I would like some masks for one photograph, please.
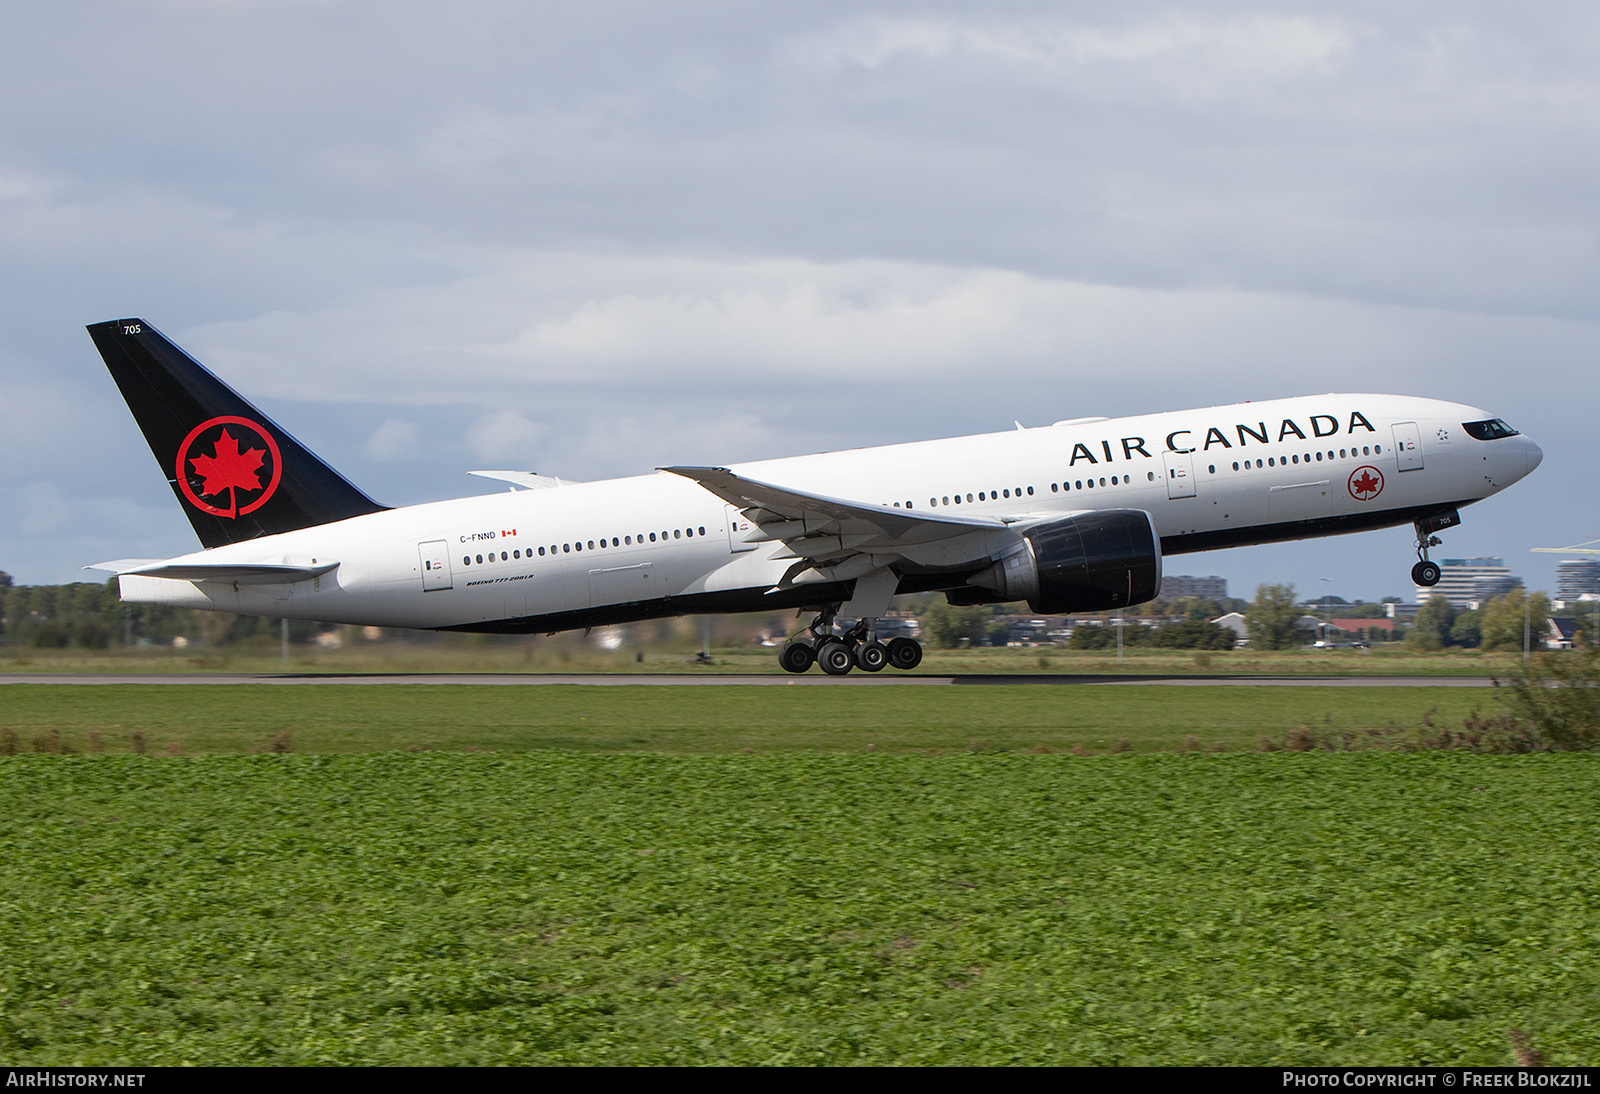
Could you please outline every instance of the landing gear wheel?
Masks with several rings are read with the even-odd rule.
[[[888,663],[889,656],[887,648],[879,642],[873,641],[858,646],[855,651],[855,658],[857,666],[866,672],[874,673],[882,670]]]
[[[912,670],[919,665],[923,655],[922,646],[912,638],[898,637],[890,641],[887,648],[889,663],[898,670]]]
[[[1415,585],[1423,587],[1432,587],[1438,584],[1441,579],[1442,573],[1440,567],[1432,561],[1424,560],[1419,562],[1411,569],[1411,576]]]
[[[779,658],[781,667],[790,673],[801,674],[807,672],[816,659],[816,652],[810,644],[798,641],[786,643],[780,651]]]
[[[825,673],[836,676],[847,675],[855,665],[855,658],[849,647],[843,642],[835,639],[824,642],[816,649],[816,660]]]

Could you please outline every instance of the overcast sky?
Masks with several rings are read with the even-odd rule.
[[[11,6],[0,86],[0,567],[28,584],[84,579],[87,562],[185,553],[198,545],[82,326],[137,315],[167,333],[381,502],[402,504],[497,489],[464,472],[504,466],[587,480],[672,463],[718,463],[1031,425],[1336,390],[1394,392],[1463,400],[1502,416],[1544,446],[1546,462],[1528,481],[1467,511],[1435,556],[1501,555],[1535,587],[1552,588],[1556,557],[1528,551],[1600,535],[1594,480],[1600,383],[1600,8],[1578,4],[960,4],[366,3],[331,0],[128,0]],[[1307,596],[1409,596],[1410,529],[1172,559],[1168,572],[1226,575],[1236,596],[1263,582],[1292,582]]]

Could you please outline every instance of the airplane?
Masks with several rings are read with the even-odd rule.
[[[169,559],[122,559],[89,567],[117,574],[122,600],[333,623],[501,634],[549,633],[680,615],[788,610],[818,614],[779,650],[779,663],[789,673],[914,670],[923,650],[908,636],[878,642],[875,629],[897,594],[939,592],[957,606],[1022,601],[1041,616],[1123,608],[1156,598],[1166,556],[1413,524],[1417,540],[1413,582],[1426,588],[1441,578],[1428,553],[1468,504],[1490,497],[1532,472],[1544,458],[1538,446],[1484,409],[1430,398],[1374,394],[1329,394],[1118,418],[1078,417],[1034,428],[743,463],[729,467],[673,466],[626,478],[581,483],[514,469],[471,472],[510,484],[507,492],[393,508],[375,502],[141,318],[96,323],[87,329],[205,549]]]

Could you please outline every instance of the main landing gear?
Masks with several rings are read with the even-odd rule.
[[[861,619],[847,630],[836,632],[833,621],[840,605],[831,605],[814,619],[803,635],[786,643],[779,652],[780,667],[791,673],[805,673],[815,662],[829,675],[842,676],[856,668],[875,673],[889,666],[902,670],[914,669],[920,662],[923,656],[921,645],[911,638],[897,637],[885,644],[878,642],[873,634],[873,620]]]

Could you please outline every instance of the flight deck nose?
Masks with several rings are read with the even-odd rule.
[[[1525,442],[1526,469],[1525,474],[1533,471],[1542,463],[1543,453],[1540,447],[1530,439],[1524,438]]]

